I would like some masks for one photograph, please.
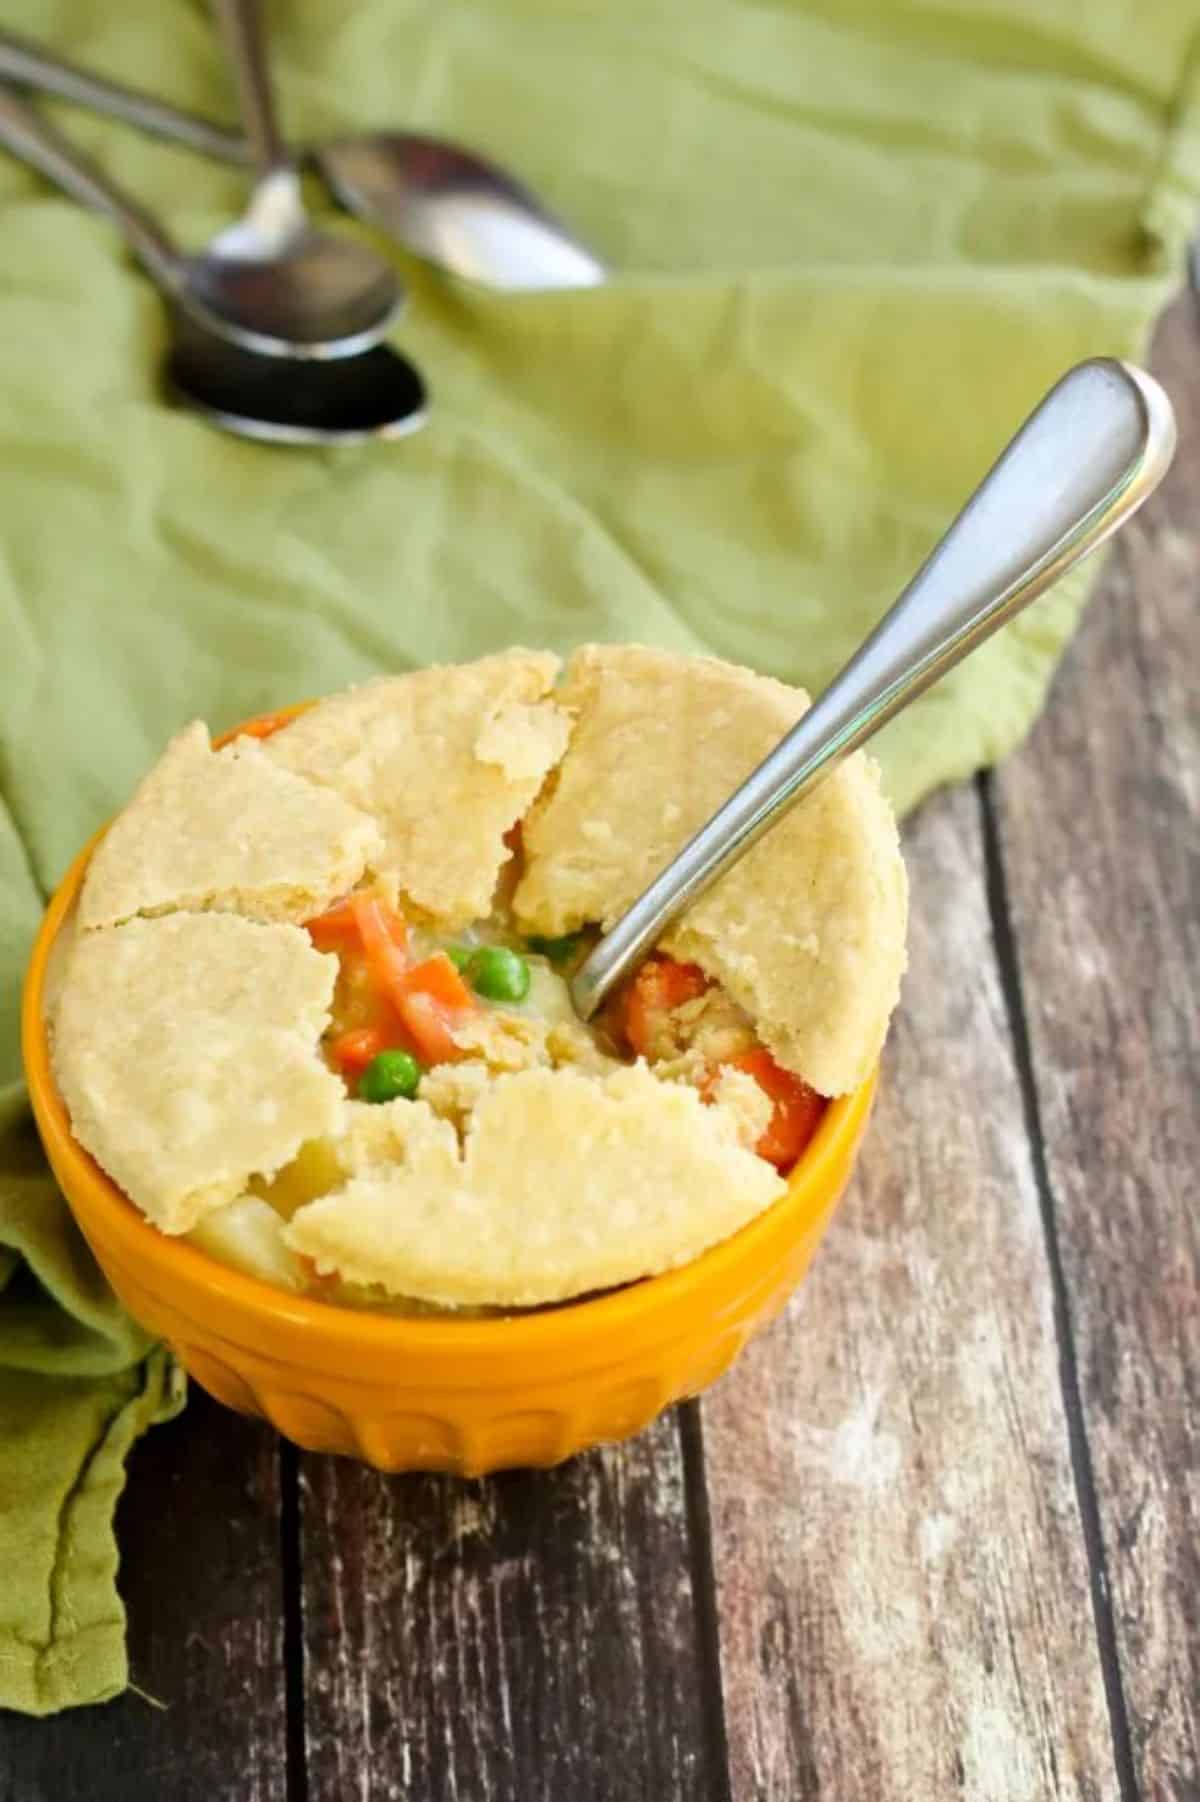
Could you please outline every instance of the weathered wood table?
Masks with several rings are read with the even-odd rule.
[[[1186,299],[1164,321],[1154,359],[1180,410],[1182,448],[1166,489],[1123,537],[1033,741],[997,775],[926,805],[907,833],[914,898],[911,972],[861,1173],[799,1298],[715,1393],[667,1417],[638,1441],[549,1472],[476,1483],[382,1476],[292,1449],[196,1395],[182,1420],[151,1435],[135,1455],[119,1520],[137,1694],[45,1724],[0,1716],[1,1802],[685,1802],[1192,1801],[1200,1796],[1200,331]]]

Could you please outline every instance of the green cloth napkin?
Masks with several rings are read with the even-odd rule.
[[[427,371],[435,401],[429,429],[411,441],[327,454],[251,448],[161,404],[156,387],[164,311],[103,220],[85,216],[0,156],[4,265],[0,283],[0,989],[0,1704],[35,1712],[106,1698],[126,1682],[111,1516],[130,1441],[178,1403],[167,1366],[110,1301],[38,1156],[19,1086],[15,1012],[21,969],[42,903],[77,846],[125,795],[173,729],[199,715],[220,728],[258,710],[388,670],[522,642],[567,649],[583,639],[636,639],[717,653],[813,686],[823,683],[902,583],[1023,414],[1066,367],[1090,353],[1138,354],[1175,277],[1200,188],[1197,7],[1180,0],[632,0],[366,0],[352,8],[295,0],[274,10],[279,87],[289,130],[314,137],[360,122],[430,128],[481,145],[531,180],[621,274],[600,292],[507,298],[463,288],[409,264],[413,302],[397,337]],[[1083,598],[1078,580],[1045,599],[891,729],[881,753],[901,806],[1010,749],[1031,722]],[[114,7],[103,0],[12,0],[4,19],[100,70],[226,117],[231,94],[202,4]],[[243,178],[64,108],[61,122],[195,246],[242,203]]]

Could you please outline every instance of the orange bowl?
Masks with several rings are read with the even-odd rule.
[[[732,1237],[684,1267],[593,1298],[536,1312],[470,1320],[372,1315],[302,1298],[232,1269],[153,1227],[74,1139],[50,1066],[43,1012],[47,965],[56,936],[74,903],[99,834],[77,857],[50,903],[33,948],[23,997],[22,1046],[33,1109],[50,1164],[83,1233],[118,1297],[135,1320],[170,1343],[192,1377],[222,1403],[268,1421],[304,1448],[351,1455],[385,1471],[424,1469],[478,1475],[503,1467],[554,1464],[590,1446],[636,1434],[667,1406],[702,1391],[727,1369],[748,1339],[775,1316],[803,1277],[850,1174],[872,1103],[875,1074],[856,1092],[831,1102],[782,1199]],[[285,715],[240,729],[271,729]]]

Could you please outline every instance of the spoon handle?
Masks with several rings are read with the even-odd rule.
[[[1176,443],[1174,421],[1168,397],[1153,379],[1121,361],[1099,358],[1079,365],[1062,378],[1028,419],[882,621],[800,721],[602,938],[573,977],[572,998],[581,1017],[590,1017],[612,986],[635,967],[668,925],[846,756],[1117,529],[1150,495],[1168,466]]]
[[[117,224],[150,276],[169,294],[176,293],[179,283],[179,260],[171,243],[152,216],[63,138],[30,104],[0,83],[0,145],[84,206],[104,213]]]
[[[0,32],[0,79],[31,88],[112,117],[216,159],[243,166],[249,161],[248,149],[241,135],[139,92],[87,72],[6,32]]]
[[[261,15],[258,0],[213,0],[213,12],[236,78],[241,118],[253,162],[261,177],[276,170],[292,168],[292,160],[278,128],[265,49]]]

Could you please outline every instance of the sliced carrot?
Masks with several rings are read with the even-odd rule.
[[[412,1039],[419,1059],[428,1066],[453,1061],[465,1053],[452,1036],[452,1026],[463,1018],[463,1010],[450,1008],[426,991],[415,990],[401,998],[398,1011],[402,1022]]]
[[[415,1042],[418,1056],[426,1063],[447,1062],[462,1056],[463,1052],[451,1035],[454,1025],[479,1008],[479,1002],[444,951],[436,954],[409,968],[401,978],[394,1002],[401,1020]]]
[[[463,1054],[450,1032],[454,1024],[480,1005],[445,951],[410,965],[407,954],[407,926],[402,917],[376,894],[355,893],[307,924],[316,947],[338,951],[344,978],[357,993],[365,976],[367,992],[354,1009],[360,1023],[329,1041],[329,1055],[346,1076],[359,1075],[380,1051],[398,1046],[413,1051],[427,1064],[449,1061]]]
[[[800,1078],[779,1065],[763,1046],[730,1060],[730,1066],[750,1074],[774,1104],[773,1117],[755,1147],[756,1153],[785,1173],[794,1165],[812,1137],[826,1107],[826,1099]]]
[[[425,960],[408,968],[401,979],[404,994],[420,993],[430,996],[448,1009],[472,1013],[479,1005],[477,999],[445,951],[437,951]]]
[[[360,939],[372,978],[380,995],[396,1006],[403,991],[401,985],[408,963],[403,943],[399,941],[398,917],[375,896],[357,893],[351,899]]]
[[[317,949],[324,951],[335,951],[360,941],[358,922],[353,904],[353,897],[347,897],[305,923],[305,928]]]
[[[280,711],[259,716],[236,730],[238,735],[262,740],[270,737],[290,723],[296,716],[295,709],[285,709]]]
[[[662,1017],[703,994],[709,986],[709,981],[697,964],[680,962],[665,956],[655,956],[646,960],[638,970],[627,993],[623,1025],[625,1034],[634,1052],[640,1056],[647,1056],[656,1036],[656,1028]]]
[[[352,1029],[341,1033],[327,1043],[327,1049],[330,1057],[344,1075],[360,1075],[381,1051],[394,1047],[398,1034],[388,1032],[384,1026],[378,1024]]]
[[[366,931],[371,934],[378,925],[384,935],[403,951],[407,947],[408,929],[405,919],[376,895],[356,892],[335,903],[323,913],[305,922],[305,927],[319,950],[340,950],[350,945],[363,945],[362,909],[366,903],[372,908]]]
[[[403,950],[407,947],[408,931],[406,921],[376,893],[360,892],[349,896],[348,902],[356,920],[365,951],[371,956],[373,948],[382,948],[389,944]]]

